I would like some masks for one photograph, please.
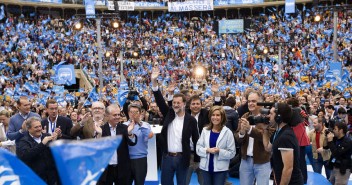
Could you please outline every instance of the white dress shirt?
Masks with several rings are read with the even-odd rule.
[[[113,155],[109,162],[109,165],[116,165],[118,164],[118,160],[117,151],[115,150]],[[111,136],[116,136],[116,127],[113,127],[109,124]]]
[[[184,116],[180,117],[176,114],[175,113],[175,118],[170,124],[168,127],[168,133],[167,138],[168,136],[168,143],[167,141],[168,147],[168,152],[174,152],[172,153],[178,152],[182,152],[182,133],[184,121]]]

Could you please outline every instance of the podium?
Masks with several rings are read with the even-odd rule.
[[[152,138],[150,140],[149,138],[148,147],[148,154],[147,158],[148,168],[147,174],[145,182],[146,185],[159,185],[158,173],[157,164],[157,153],[156,138],[156,134],[162,133],[161,132],[162,126],[158,125],[151,125],[151,129],[154,134]]]

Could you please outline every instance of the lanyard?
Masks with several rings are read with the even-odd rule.
[[[56,126],[56,124],[58,116],[57,115],[54,122],[49,121],[51,120],[50,119],[49,117],[48,120],[49,124],[52,124],[50,125],[51,133],[54,133]]]

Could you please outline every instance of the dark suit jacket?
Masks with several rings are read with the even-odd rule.
[[[128,179],[128,183],[131,178],[131,167],[129,153],[128,145],[132,146],[136,145],[138,139],[135,135],[135,141],[133,142],[129,139],[128,134],[127,126],[121,123],[119,123],[116,128],[116,135],[122,135],[122,140],[117,150],[118,160],[118,179]],[[107,123],[102,126],[101,125],[102,131],[102,137],[106,137],[111,136],[110,128],[108,123]],[[105,182],[108,177],[107,176],[107,170],[105,170],[101,178],[99,179],[103,182]]]
[[[60,116],[58,116],[56,123],[56,128],[60,127],[60,128],[62,132],[62,136],[59,138],[57,139],[72,139],[71,134],[70,136],[70,131],[73,125],[72,122],[72,120],[66,117]],[[41,122],[43,128],[43,130],[46,125],[46,131],[48,134],[49,126],[50,128],[49,124],[48,119],[43,119]]]
[[[182,163],[183,167],[189,167],[190,161],[191,150],[190,147],[190,139],[192,136],[193,145],[194,143],[194,148],[196,148],[196,144],[198,140],[199,136],[197,129],[197,123],[196,119],[186,112],[184,117],[184,121],[182,133],[182,142],[181,140],[182,146]],[[160,91],[160,90],[153,92],[156,102],[164,117],[164,120],[162,130],[160,136],[160,140],[163,150],[163,152],[167,153],[168,151],[167,136],[168,125],[169,126],[175,118],[175,114],[174,110],[167,105]],[[195,157],[195,161],[197,162],[199,161],[199,157]],[[194,155],[197,156],[196,152],[194,152]]]
[[[29,134],[28,132],[25,132],[23,137],[16,143],[16,153],[19,158],[27,165],[41,178],[48,184],[53,184],[58,181],[58,176],[53,158],[49,147],[41,143],[38,144]],[[41,137],[42,141],[45,136],[49,136],[51,134],[43,133]]]
[[[199,135],[199,137],[204,127],[208,124],[209,124],[209,110],[202,108],[200,111],[197,124]],[[189,109],[186,111],[190,114],[191,114],[191,110]]]

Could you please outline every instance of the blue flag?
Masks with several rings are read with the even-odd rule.
[[[122,108],[125,103],[127,99],[127,96],[129,92],[128,90],[119,90],[117,96],[119,105],[120,105]]]
[[[69,185],[83,185],[96,184],[104,170],[108,164],[111,158],[118,147],[121,141],[121,136],[115,136],[113,137],[105,137],[98,139],[89,139],[82,141],[76,141],[60,140],[53,142],[50,146],[52,152],[54,157],[62,184]]]
[[[28,184],[45,185],[46,183],[39,177],[27,166],[13,154],[1,148],[0,149],[0,183],[3,184]]]

